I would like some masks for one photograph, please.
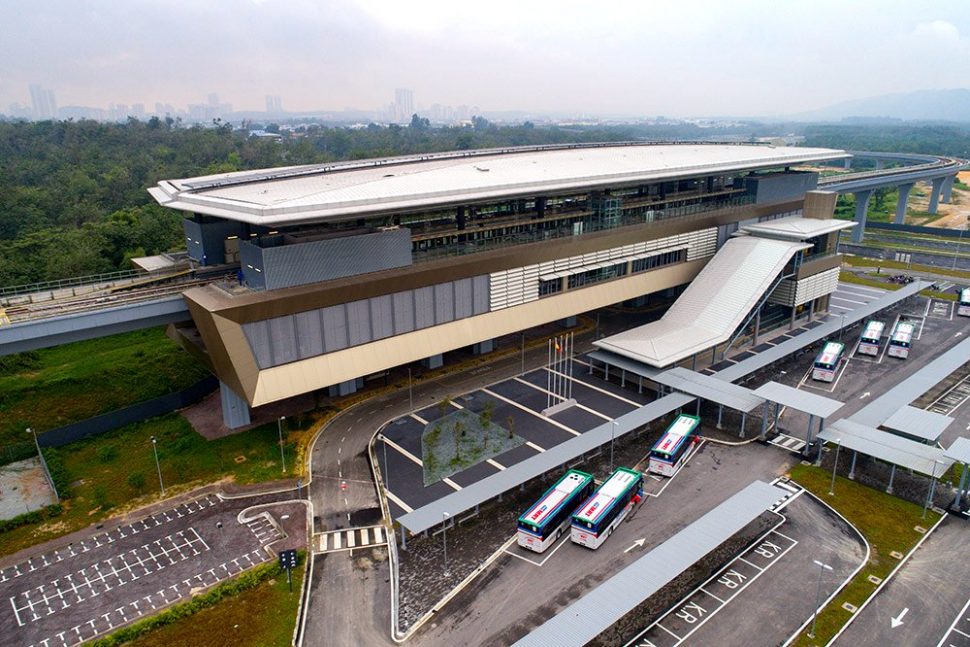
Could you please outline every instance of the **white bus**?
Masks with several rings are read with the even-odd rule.
[[[881,321],[873,320],[867,323],[862,333],[857,351],[858,354],[865,355],[878,356],[881,346],[881,338],[885,328],[885,323]]]
[[[970,317],[970,288],[965,288],[960,291],[959,303],[957,313],[960,316],[965,316]]]
[[[813,366],[812,379],[817,381],[830,382],[834,382],[844,351],[844,343],[831,341],[826,343],[822,350],[818,353]]]
[[[916,329],[915,324],[907,321],[899,321],[896,325],[891,335],[887,353],[889,356],[904,359],[908,356],[911,347],[912,339]]]
[[[691,415],[681,414],[673,421],[664,434],[653,447],[649,455],[648,472],[655,473],[669,477],[673,475],[686,459],[688,451],[696,437],[696,433],[700,423],[700,418]]]
[[[572,513],[588,498],[595,488],[595,483],[592,475],[576,470],[570,470],[558,481],[534,504],[518,518],[517,531],[517,542],[521,547],[541,554],[563,534],[570,526]]]
[[[616,470],[572,516],[571,541],[595,550],[599,547],[626,516],[631,508],[642,499],[643,475],[639,472],[621,467]]]

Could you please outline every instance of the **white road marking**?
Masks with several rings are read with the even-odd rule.
[[[493,459],[489,458],[490,459],[486,459],[486,462],[501,471],[503,471],[507,468]]]
[[[503,401],[533,416],[543,420],[575,436],[580,436],[581,433],[561,423],[541,414],[510,399],[500,395],[486,388],[480,389],[485,393]]]
[[[394,449],[416,464],[423,467],[423,463],[421,460],[399,445],[385,436],[384,441],[387,445]]]
[[[408,513],[413,512],[413,508],[407,505],[405,502],[395,495],[389,490],[385,490],[385,493],[388,497],[391,500],[397,505]]]
[[[425,425],[425,426],[429,424],[426,420],[414,413],[410,413],[409,416],[421,424]]]

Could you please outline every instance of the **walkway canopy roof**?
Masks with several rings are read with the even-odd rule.
[[[824,219],[806,218],[799,216],[791,216],[743,226],[740,229],[744,232],[766,238],[794,241],[802,241],[856,226],[856,222],[834,219]]]
[[[750,389],[681,367],[677,367],[659,374],[652,379],[656,382],[670,387],[674,389],[703,399],[721,404],[738,411],[747,412],[765,403],[765,398],[755,395]]]
[[[752,236],[741,236],[727,241],[661,319],[594,342],[597,347],[658,368],[669,366],[727,340],[770,288],[795,252],[812,247],[805,243],[764,239]]]
[[[839,444],[844,448],[859,452],[889,463],[931,476],[940,476],[954,463],[953,459],[946,457],[942,449],[886,432],[843,418],[833,423],[817,435],[820,440]]]
[[[943,453],[948,459],[965,464],[970,464],[970,439],[959,437]]]
[[[880,425],[888,429],[932,443],[936,443],[954,419],[941,414],[910,406],[905,406],[894,413]]]
[[[804,391],[772,381],[765,384],[754,390],[754,394],[770,401],[825,419],[832,415],[842,407],[845,403],[829,398]]]
[[[800,163],[850,157],[844,151],[818,148],[711,144],[647,144],[636,142],[625,144],[606,144],[529,147],[443,153],[319,165],[287,167],[163,181],[148,191],[162,206],[265,226],[281,226],[357,217],[371,213],[405,212],[444,206],[627,185],[663,180],[784,167]]]
[[[689,568],[699,560],[722,544],[782,498],[780,490],[764,482],[755,481],[712,510],[594,589],[514,644],[515,647],[581,646],[588,643]]]

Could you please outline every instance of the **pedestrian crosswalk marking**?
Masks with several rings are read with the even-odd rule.
[[[342,551],[346,551],[384,544],[388,540],[389,536],[382,526],[367,527],[331,531],[317,534],[314,539],[313,545],[316,553],[322,553]]]

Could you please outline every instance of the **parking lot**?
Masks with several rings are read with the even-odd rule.
[[[303,518],[290,512],[277,519],[266,511],[250,514],[241,524],[236,516],[256,499],[225,500],[215,495],[207,495],[37,556],[0,570],[0,625],[0,645],[59,647],[79,644],[162,609],[216,583],[272,558],[265,547],[295,530],[294,521],[303,527]]]

